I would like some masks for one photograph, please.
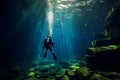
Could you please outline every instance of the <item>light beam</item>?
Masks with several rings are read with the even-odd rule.
[[[48,0],[48,7],[47,18],[48,22],[49,30],[50,35],[52,36],[53,30],[53,26],[54,18],[53,9],[53,5],[51,1],[52,0]]]
[[[53,13],[54,12],[50,11],[47,13],[47,17],[49,28],[50,35],[52,36],[53,24]]]

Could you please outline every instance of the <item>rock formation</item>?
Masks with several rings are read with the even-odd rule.
[[[99,38],[99,35],[102,39],[92,41],[91,43],[91,47],[88,48],[88,52],[86,56],[87,64],[87,66],[91,68],[92,69],[96,70],[109,71],[120,71],[120,63],[119,65],[120,57],[120,21],[119,23],[120,19],[120,2],[116,4],[108,14],[106,18],[105,27],[106,28],[104,32],[104,34],[99,33],[101,34],[96,33],[98,34],[94,34],[96,38],[97,35]],[[102,38],[101,36],[102,34]],[[103,37],[104,35],[104,39]]]

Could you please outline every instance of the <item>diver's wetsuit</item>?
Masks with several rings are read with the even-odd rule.
[[[48,49],[49,49],[53,56],[54,60],[57,60],[57,58],[52,50],[52,47],[54,47],[54,44],[51,38],[47,37],[44,41],[44,46],[42,47],[47,49],[46,50],[44,56],[45,58],[47,55],[47,53]]]

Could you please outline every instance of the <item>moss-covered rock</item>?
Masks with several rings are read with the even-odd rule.
[[[120,51],[120,46],[118,45],[107,45],[109,46],[94,47],[88,48],[88,52],[86,56],[87,66],[92,69],[95,70],[110,71],[120,71],[119,66],[120,68],[119,60],[120,62],[120,53],[119,55]]]
[[[90,75],[91,71],[90,72],[89,68],[85,67],[80,68],[76,69],[76,73],[75,71],[76,74],[83,73],[81,74],[85,77],[89,75]]]
[[[26,80],[40,80],[35,77],[31,77]]]
[[[34,77],[35,76],[35,72],[30,72],[28,75],[28,77]]]
[[[111,80],[111,79],[104,76],[97,73],[94,73],[91,78],[90,80]]]

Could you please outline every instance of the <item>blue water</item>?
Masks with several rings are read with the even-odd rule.
[[[92,35],[97,32],[104,32],[104,22],[107,15],[109,9],[111,8],[109,4],[108,4],[104,1],[100,0],[96,1],[88,0],[84,1],[76,0],[60,0],[56,1],[52,0],[48,0],[47,3],[49,3],[47,7],[45,8],[47,9],[46,14],[50,11],[54,14],[52,16],[50,15],[48,15],[54,18],[52,23],[50,24],[48,22],[52,20],[45,19],[43,28],[40,40],[40,44],[39,45],[41,50],[43,43],[44,37],[50,34],[49,26],[52,25],[52,36],[55,43],[54,53],[58,56],[58,60],[67,59],[83,59],[86,53],[86,50],[89,45],[90,47],[90,43],[94,38]],[[52,55],[48,55],[48,60],[50,60],[52,59]],[[44,52],[41,52],[41,56],[43,53]],[[41,51],[40,49],[39,51]]]
[[[30,61],[34,59],[39,56],[39,60],[43,60],[44,51],[42,50],[44,39],[47,35],[52,33],[52,37],[55,44],[54,52],[58,59],[58,61],[64,60],[75,59],[77,60],[84,59],[85,56],[87,51],[85,50],[91,45],[91,41],[95,39],[95,38],[92,33],[104,32],[105,27],[104,26],[105,20],[107,15],[109,11],[112,7],[118,0],[30,0],[23,0],[25,1],[17,0],[12,0],[11,2],[9,1],[5,4],[3,9],[5,13],[3,17],[3,23],[2,23],[5,27],[4,26],[2,30],[1,28],[1,33],[4,35],[0,37],[4,40],[3,41],[0,46],[2,51],[5,51],[3,53],[5,58],[3,59],[7,59],[6,64],[9,60],[12,64],[21,62],[22,63],[26,61]],[[52,60],[54,61],[52,56],[50,52],[48,52],[47,58],[44,60],[48,61]],[[48,15],[46,15],[50,12],[52,12]],[[6,54],[8,57],[10,58],[6,58]]]

